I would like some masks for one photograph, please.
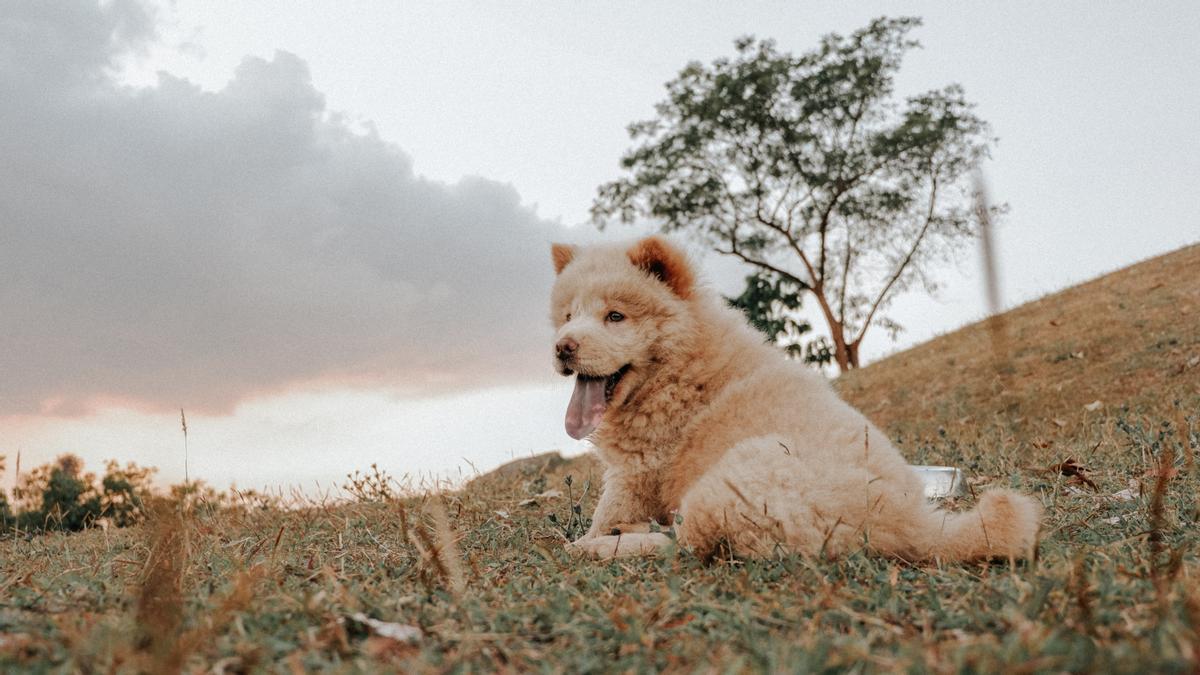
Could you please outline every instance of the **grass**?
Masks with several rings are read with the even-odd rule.
[[[1008,484],[1038,496],[1048,509],[1040,558],[1034,563],[914,566],[858,553],[833,561],[789,558],[704,564],[683,551],[664,558],[597,563],[573,560],[561,547],[585,527],[599,488],[597,466],[590,456],[566,461],[553,454],[516,462],[442,496],[418,495],[375,473],[354,479],[349,502],[280,506],[258,503],[216,512],[166,505],[147,526],[0,541],[0,671],[404,671],[408,672],[543,671],[1030,671],[1194,672],[1200,660],[1200,471],[1193,456],[1200,442],[1200,246],[1193,246],[1018,308],[996,324],[968,327],[839,379],[839,390],[886,429],[914,463],[947,463],[967,469],[973,490]]]

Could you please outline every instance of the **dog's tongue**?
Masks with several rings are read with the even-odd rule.
[[[589,378],[577,376],[574,390],[566,412],[565,427],[568,434],[575,439],[583,439],[598,426],[602,418],[606,407],[604,378]]]

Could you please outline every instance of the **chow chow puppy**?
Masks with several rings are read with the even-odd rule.
[[[554,363],[562,375],[576,377],[564,424],[571,438],[592,440],[605,467],[604,482],[589,531],[569,547],[593,558],[648,554],[673,544],[654,524],[674,526],[678,543],[705,558],[725,553],[741,556],[767,556],[778,550],[831,557],[860,547],[910,561],[1031,557],[1036,545],[1041,509],[1033,499],[1006,489],[990,490],[969,513],[941,512],[925,499],[921,480],[881,431],[837,396],[821,374],[785,358],[716,293],[698,284],[686,255],[662,237],[649,237],[626,246],[552,246],[552,257],[557,276],[552,295],[552,317],[556,330]]]

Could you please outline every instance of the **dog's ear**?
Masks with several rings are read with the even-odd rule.
[[[634,265],[665,283],[679,298],[688,299],[693,292],[695,281],[694,274],[685,254],[660,236],[651,236],[637,242],[628,252],[628,257]]]
[[[560,274],[565,267],[569,264],[574,257],[576,252],[576,247],[572,245],[553,243],[551,249],[553,262],[556,274]]]

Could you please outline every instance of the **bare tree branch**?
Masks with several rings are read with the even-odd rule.
[[[844,326],[846,319],[846,292],[849,285],[849,273],[851,266],[851,260],[853,252],[851,242],[850,229],[847,227],[846,238],[846,244],[844,256],[841,286],[839,290],[839,319]]]
[[[803,289],[809,288],[807,282],[795,276],[789,272],[764,260],[751,257],[742,252],[738,247],[735,233],[729,232],[730,249],[723,249],[718,247],[714,248],[717,253],[734,256],[749,264],[753,265],[761,269],[772,272],[797,284]]]
[[[862,326],[852,344],[861,342],[876,312],[886,297],[888,293],[910,263],[934,220],[938,186],[938,168],[935,164],[931,169],[931,182],[929,204],[926,215],[925,221],[907,253],[872,304],[870,309],[865,318]]]
[[[760,214],[756,214],[756,219],[759,223],[780,234],[784,237],[790,247],[800,259],[810,276],[811,282],[805,285],[815,290],[819,290],[823,285],[817,277],[813,267],[808,257],[795,237],[781,226],[773,221],[762,218]]]

